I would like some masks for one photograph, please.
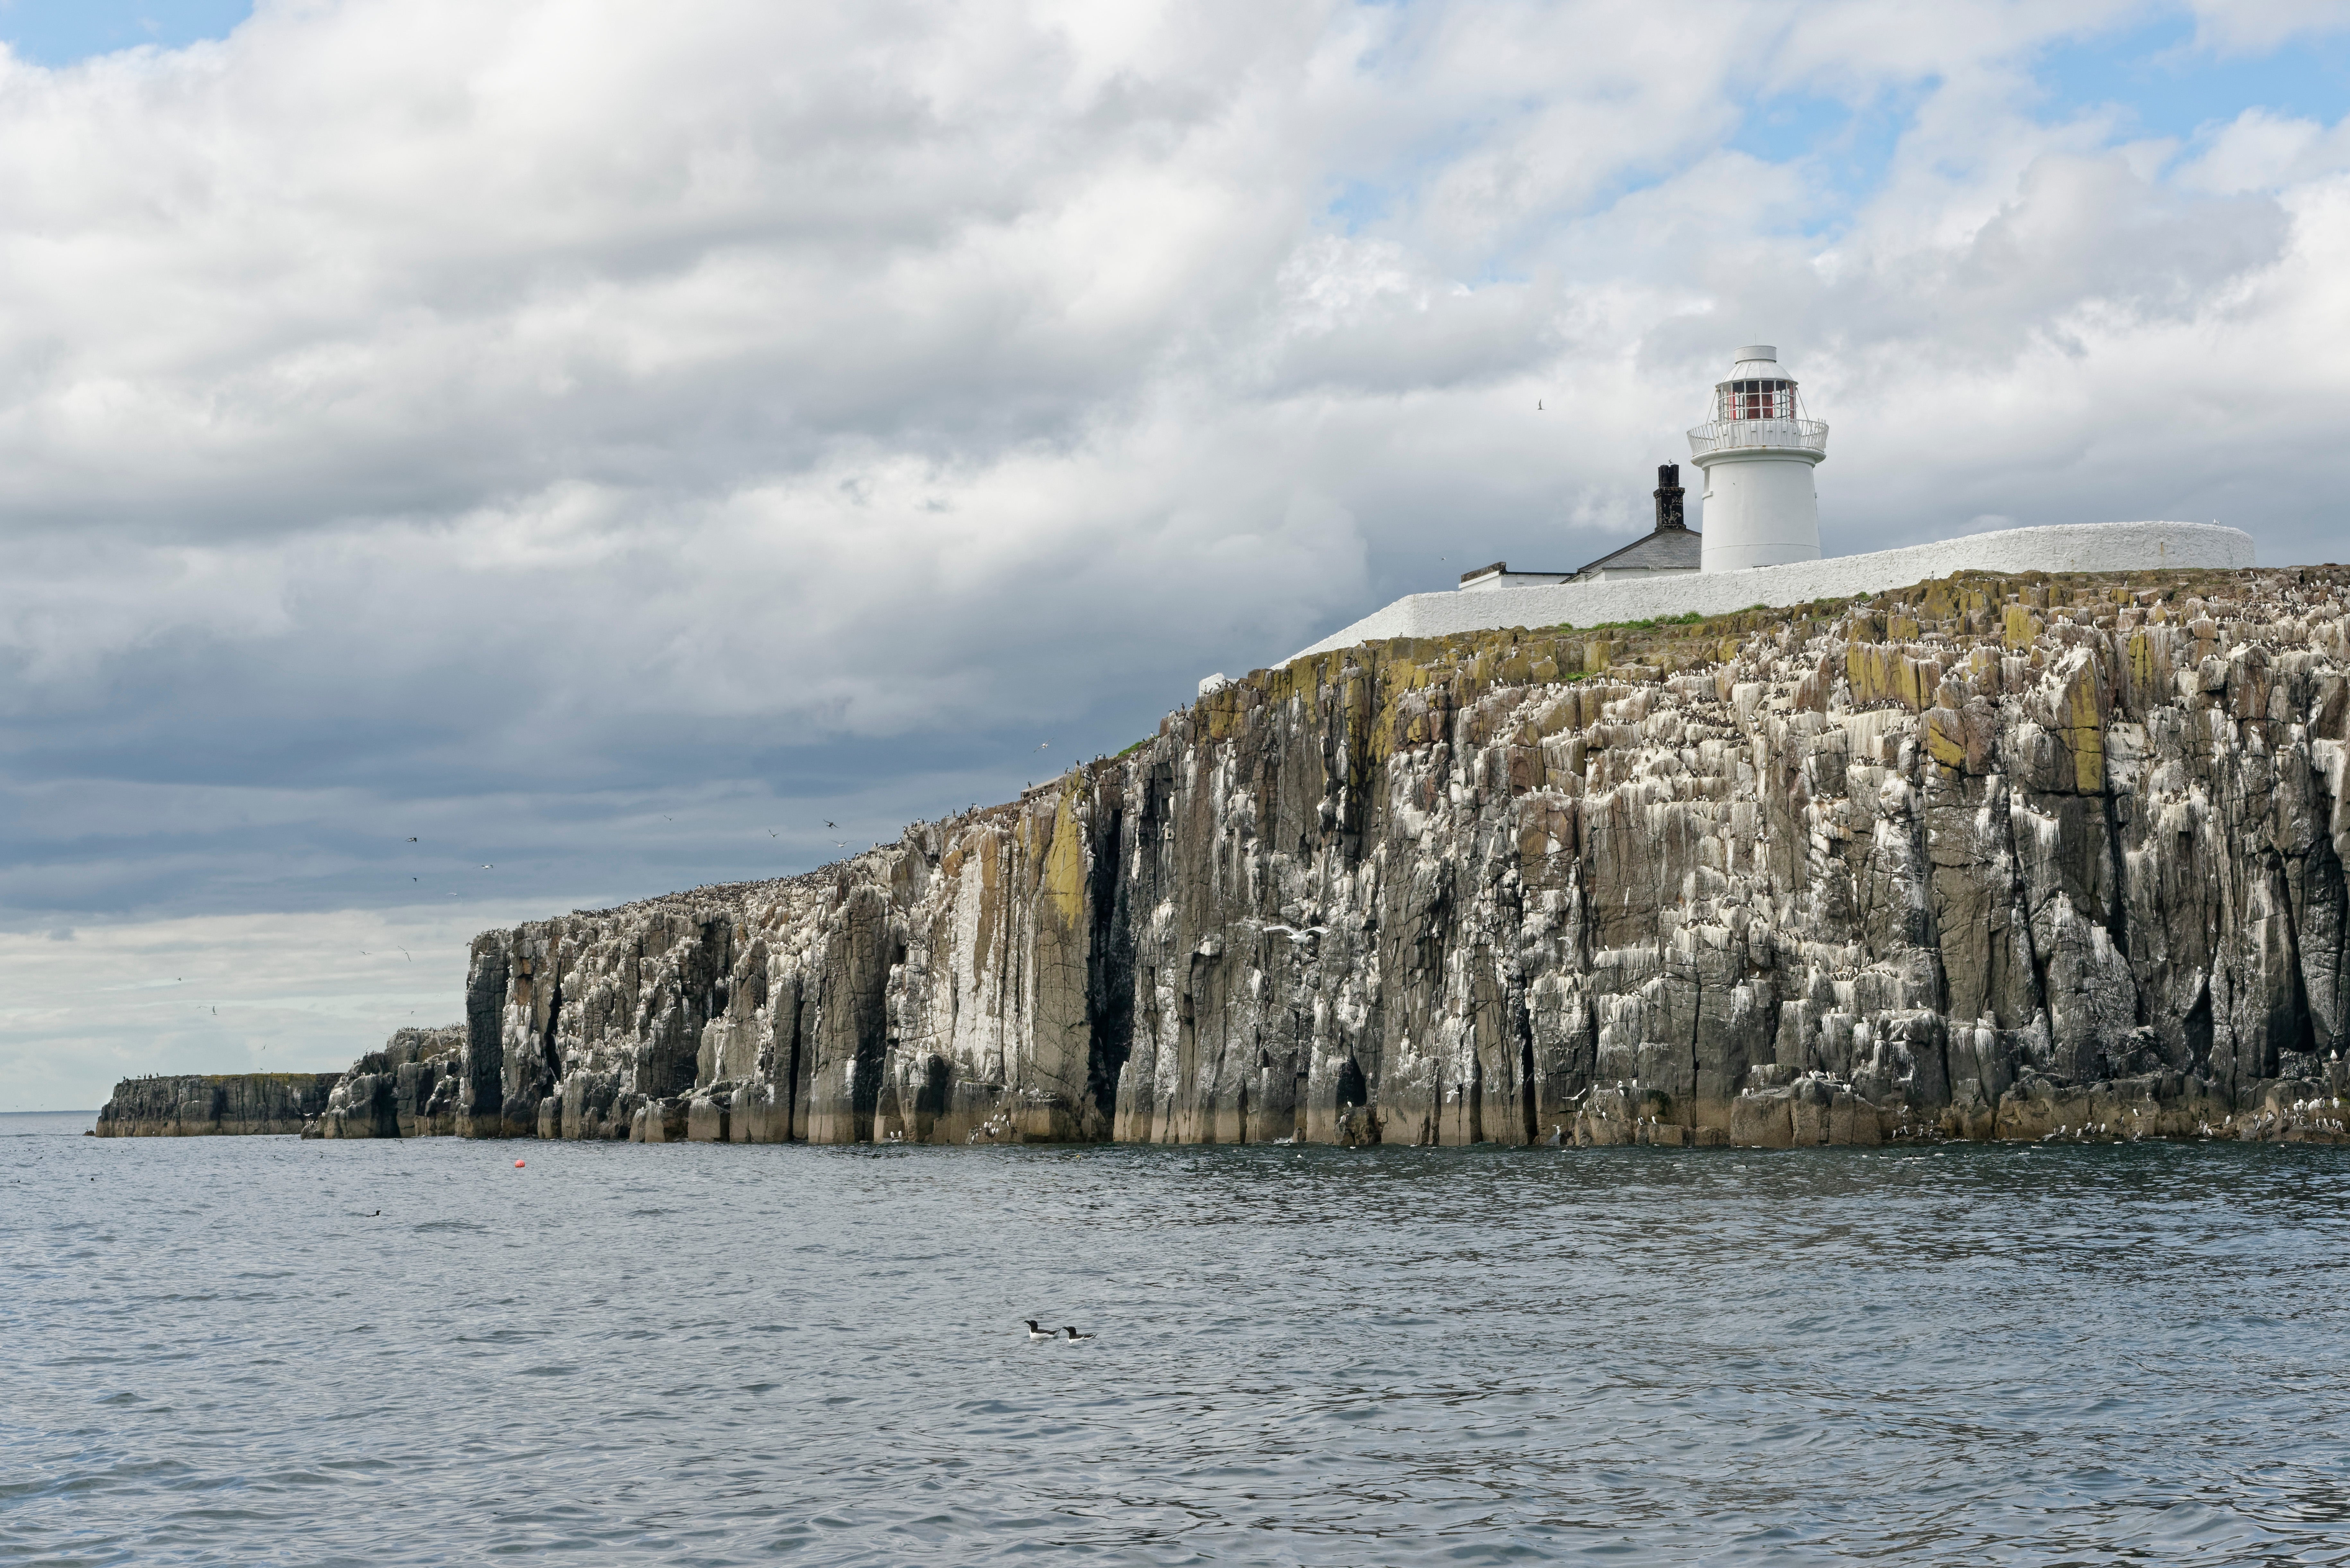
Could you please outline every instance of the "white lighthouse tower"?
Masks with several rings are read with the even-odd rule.
[[[1704,472],[1701,572],[1714,573],[1818,559],[1821,556],[1814,468],[1824,460],[1827,425],[1804,418],[1796,381],[1783,374],[1773,345],[1740,347],[1729,378],[1717,385],[1711,421],[1689,431],[1693,461]]]

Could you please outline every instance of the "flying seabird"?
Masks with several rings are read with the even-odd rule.
[[[837,823],[827,819],[824,825],[827,829],[837,829]]]
[[[411,836],[407,838],[406,842],[414,843],[419,842],[418,837]]]
[[[1080,1334],[1074,1326],[1065,1326],[1064,1331],[1068,1340],[1072,1341],[1091,1340],[1097,1336],[1092,1334]]]
[[[1024,1320],[1028,1330],[1028,1337],[1033,1341],[1057,1339],[1059,1335],[1055,1332],[1041,1329],[1036,1320]]]

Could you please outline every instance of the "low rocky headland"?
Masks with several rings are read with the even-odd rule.
[[[1654,625],[1499,631],[1364,645],[1302,659],[1217,689],[1125,753],[816,872],[567,915],[476,938],[461,1024],[399,1033],[338,1081],[308,1128],[316,1136],[923,1142],[1057,1141],[1807,1146],[1919,1138],[2241,1137],[2343,1142],[2349,1002],[2350,567],[1949,578],[1868,598]]]
[[[91,1130],[101,1137],[298,1134],[327,1112],[331,1093],[346,1075],[306,1073],[161,1075],[120,1080]]]

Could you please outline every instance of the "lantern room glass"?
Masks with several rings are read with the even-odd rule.
[[[1798,418],[1794,381],[1784,379],[1740,379],[1719,384],[1714,418],[1719,421],[1745,420],[1789,420]]]

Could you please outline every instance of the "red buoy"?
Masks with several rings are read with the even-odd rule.
[[[517,1158],[515,1162],[515,1168],[524,1168],[525,1164],[525,1160]]]

